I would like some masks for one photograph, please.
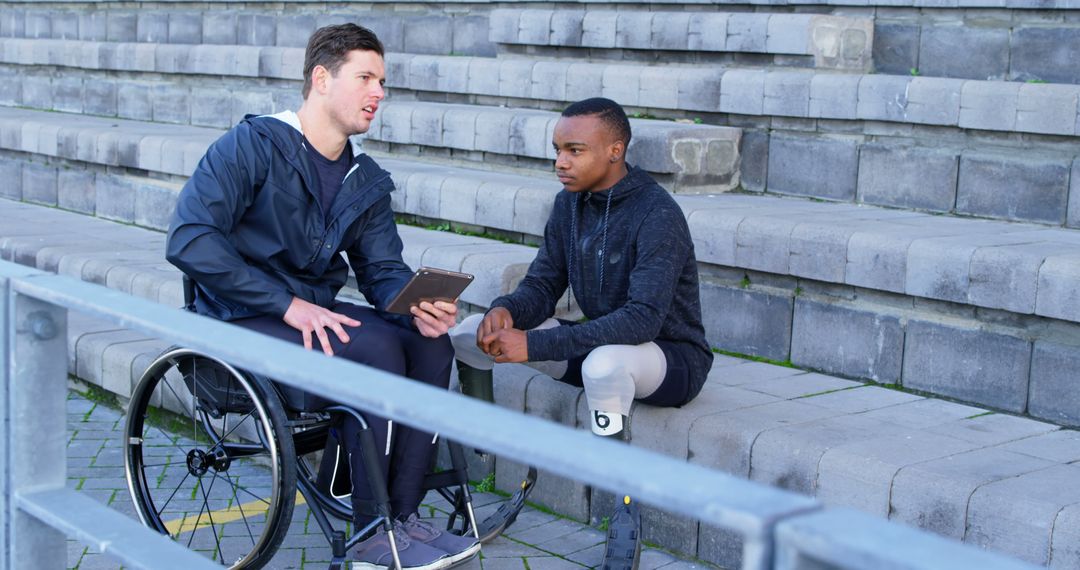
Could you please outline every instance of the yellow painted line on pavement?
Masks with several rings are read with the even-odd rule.
[[[226,524],[245,518],[263,514],[268,510],[269,506],[263,500],[255,500],[250,502],[214,511],[191,514],[182,518],[173,520],[165,523],[166,528],[170,536],[176,537],[181,534],[209,526]],[[295,505],[301,505],[306,502],[299,490],[296,494]]]

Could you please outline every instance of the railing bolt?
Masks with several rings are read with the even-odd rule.
[[[54,321],[49,314],[43,311],[35,311],[28,314],[28,319],[30,327],[30,331],[38,340],[51,340],[57,336],[57,327]]]

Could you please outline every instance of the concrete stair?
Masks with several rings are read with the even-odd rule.
[[[818,496],[829,505],[853,507],[1056,568],[1068,568],[1077,562],[1075,505],[1080,496],[1061,492],[1079,472],[1080,436],[1050,424],[800,370],[718,355],[705,389],[697,399],[680,410],[635,406],[631,413],[630,443],[759,481]],[[52,208],[0,199],[0,258],[94,282],[171,305],[180,303],[179,273],[160,260],[164,234]],[[69,318],[69,369],[79,377],[126,397],[147,363],[168,344],[73,313]],[[555,382],[521,365],[501,368],[496,389],[497,404],[583,428],[588,418],[582,390]],[[480,258],[507,244],[402,226],[407,261],[449,263],[464,257],[463,269],[475,271],[480,281],[469,289],[477,298],[505,291],[507,286],[488,279]],[[718,530],[651,508],[646,509],[646,539],[730,567],[738,563],[737,539]],[[608,494],[543,473],[533,498],[577,518],[597,521],[611,511]],[[515,487],[522,466],[496,459],[494,468],[500,488]],[[1001,514],[1023,511],[1023,519]],[[507,267],[505,257],[492,267]]]
[[[869,71],[872,67],[873,19],[810,14],[787,14],[720,12],[690,12],[542,9],[501,8],[490,12],[490,41],[500,44],[584,48],[616,48],[630,50],[755,53],[800,56],[808,56],[806,63],[815,67]]]

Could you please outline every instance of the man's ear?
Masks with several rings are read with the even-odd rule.
[[[325,87],[327,79],[330,77],[330,72],[323,65],[316,65],[312,71],[312,89],[321,93],[325,92]]]
[[[617,163],[620,159],[625,158],[625,144],[622,140],[618,140],[609,146],[609,159],[611,163]]]

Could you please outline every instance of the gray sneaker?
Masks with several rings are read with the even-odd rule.
[[[394,535],[395,542],[401,564],[403,570],[442,570],[451,566],[450,558],[446,552],[411,539],[400,524],[395,524]],[[356,561],[352,565],[353,570],[382,570],[394,567],[394,563],[389,538],[384,529],[380,528],[374,535],[358,544],[353,552],[353,557]]]
[[[420,519],[417,514],[413,512],[400,526],[414,542],[422,543],[447,553],[452,566],[468,560],[477,555],[481,548],[480,542],[471,534],[460,536],[440,530],[427,522]]]

